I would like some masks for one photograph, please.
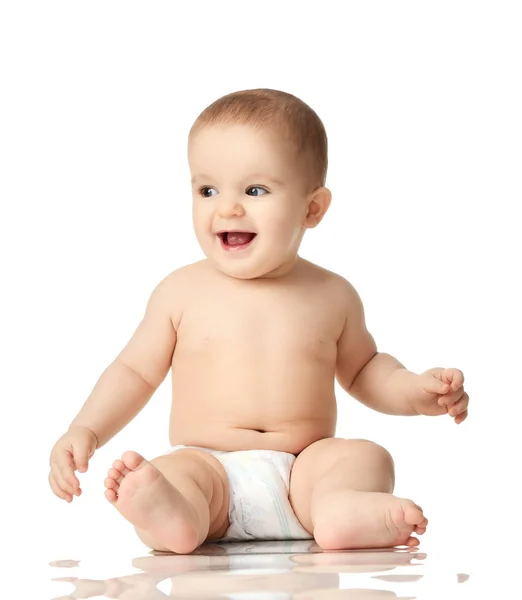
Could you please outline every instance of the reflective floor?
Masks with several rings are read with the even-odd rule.
[[[121,555],[114,559],[101,555],[83,560],[74,557],[57,559],[49,563],[49,575],[52,582],[53,598],[60,599],[112,598],[123,600],[157,600],[167,598],[286,600],[360,599],[365,600],[429,598],[475,598],[480,590],[484,591],[479,578],[473,583],[474,576],[454,568],[436,556],[432,559],[418,548],[363,551],[346,551],[324,552],[312,541],[229,543],[205,545],[189,556],[144,552],[143,556],[127,559]]]

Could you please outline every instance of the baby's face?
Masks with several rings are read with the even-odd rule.
[[[246,279],[277,276],[288,271],[295,261],[304,232],[308,205],[302,174],[291,148],[268,133],[244,125],[215,125],[202,128],[189,143],[188,156],[192,179],[193,219],[196,236],[203,251],[219,270],[235,278]]]

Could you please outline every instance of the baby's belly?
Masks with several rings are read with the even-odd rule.
[[[315,357],[282,361],[276,357],[263,363],[242,362],[239,357],[216,357],[212,360],[176,359],[172,372],[172,389],[173,397],[170,426],[170,441],[172,445],[192,445],[224,450],[271,449],[297,454],[313,442],[326,437],[334,437],[336,424],[336,405],[334,389],[335,367],[331,360],[319,360]]]
[[[308,446],[317,440],[329,437],[334,437],[336,424],[330,421],[314,422],[301,421],[290,425],[279,425],[277,430],[262,432],[251,429],[238,427],[221,423],[212,427],[205,427],[202,423],[185,419],[186,421],[171,425],[170,444],[175,445],[181,444],[229,451],[258,449],[277,450],[291,453],[297,455]]]

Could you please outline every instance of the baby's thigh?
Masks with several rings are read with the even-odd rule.
[[[393,478],[393,460],[386,450],[373,442],[361,439],[325,438],[315,442],[303,450],[297,457],[292,469],[290,481],[290,500],[298,518],[307,528],[311,526],[311,500],[314,490],[323,477],[333,470],[339,462],[343,462],[342,476],[347,480],[368,469],[372,469],[378,464],[385,465],[387,473]]]
[[[362,464],[366,464],[374,462],[386,462],[393,468],[393,459],[385,448],[371,441],[363,439],[325,438],[315,442],[303,450],[297,457],[292,470],[292,478],[296,484],[312,485],[320,479],[339,462],[348,459],[355,469]]]

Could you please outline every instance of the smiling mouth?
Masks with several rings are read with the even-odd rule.
[[[222,231],[217,234],[221,241],[222,246],[227,250],[239,250],[247,248],[257,235],[256,233],[243,231]]]

